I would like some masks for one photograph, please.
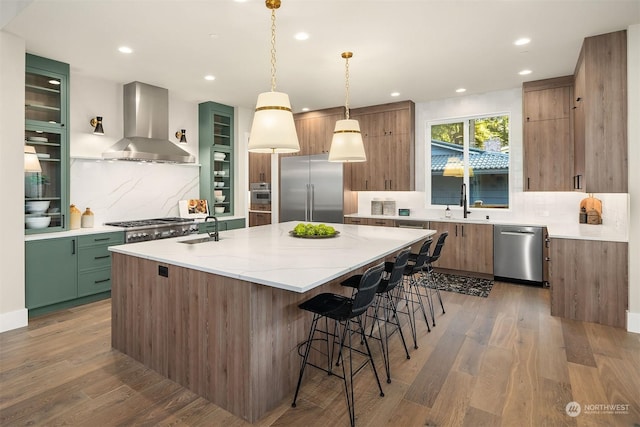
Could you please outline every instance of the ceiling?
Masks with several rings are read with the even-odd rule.
[[[346,50],[355,52],[350,64],[350,106],[354,108],[408,99],[418,102],[461,96],[454,91],[463,86],[468,94],[520,87],[522,82],[572,74],[583,38],[622,29],[640,22],[640,1],[599,0],[589,1],[513,0],[509,1],[363,0],[282,0],[282,6],[276,12],[277,91],[288,93],[295,111],[345,105],[345,61],[339,55]],[[175,97],[194,102],[211,101],[253,109],[258,93],[270,90],[270,13],[262,0],[81,0],[0,0],[26,6],[12,20],[5,16],[3,30],[24,38],[28,52],[69,63],[73,73],[106,79],[124,84],[135,80],[167,88]],[[527,46],[515,46],[512,42],[521,37],[532,38]],[[292,36],[301,31],[309,33],[309,40],[299,41]],[[135,51],[127,56],[116,49],[124,44]],[[517,74],[522,69],[533,70],[527,77]],[[206,74],[215,75],[214,82],[203,79]],[[391,92],[400,92],[397,98],[390,97]]]

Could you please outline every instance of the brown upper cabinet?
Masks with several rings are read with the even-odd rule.
[[[616,32],[585,38],[575,70],[574,91],[574,170],[573,187],[580,191],[600,193],[628,193],[627,136],[627,36],[624,30]]]
[[[253,183],[264,182],[271,183],[271,154],[267,153],[249,153],[249,184]]]
[[[336,107],[332,108],[296,114],[293,116],[300,145],[300,151],[296,153],[284,154],[280,157],[287,156],[320,154],[329,152],[336,121],[340,120],[344,118],[344,107]]]
[[[414,147],[415,105],[411,100],[396,103],[386,104],[351,110],[351,117],[359,121],[367,158],[366,162],[350,164],[351,190],[356,191],[414,191]]]
[[[573,159],[574,151],[572,133],[572,120],[571,116],[573,76],[555,78],[523,83],[523,149],[524,191],[571,191],[573,187]]]

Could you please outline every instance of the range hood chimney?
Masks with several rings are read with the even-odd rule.
[[[168,90],[158,87],[139,82],[133,82],[123,86],[124,137],[101,155],[105,159],[163,162],[172,163],[195,163],[195,157],[172,142],[168,138]]]

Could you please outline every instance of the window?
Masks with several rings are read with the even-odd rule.
[[[470,208],[509,208],[509,115],[491,116],[471,117],[444,122],[430,124],[428,133],[431,137],[431,159],[425,170],[431,170],[431,205],[460,205],[464,189]]]

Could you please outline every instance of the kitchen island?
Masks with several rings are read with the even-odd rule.
[[[159,240],[111,247],[112,255],[112,346],[230,412],[250,422],[257,420],[294,391],[300,360],[296,346],[306,338],[311,318],[298,308],[299,303],[321,292],[350,293],[338,285],[342,280],[394,255],[401,249],[435,234],[433,230],[394,228],[333,224],[340,233],[338,237],[319,239],[292,238],[289,233],[297,223],[291,222],[220,232],[220,241],[191,244],[183,243],[202,236]]]

